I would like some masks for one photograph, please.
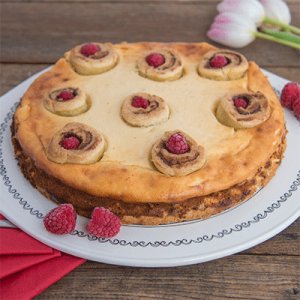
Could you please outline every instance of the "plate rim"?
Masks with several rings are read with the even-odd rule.
[[[242,244],[235,248],[224,251],[224,249],[214,253],[205,258],[198,255],[190,256],[180,261],[172,259],[168,260],[165,258],[161,259],[163,260],[157,259],[154,264],[152,259],[148,260],[144,258],[141,262],[134,258],[127,258],[127,262],[122,258],[111,257],[107,256],[103,261],[103,256],[100,260],[96,259],[96,261],[112,264],[131,266],[146,267],[183,266],[212,260],[227,256],[247,249],[263,242],[277,234],[283,230],[296,220],[300,215],[300,206],[293,214],[286,218],[285,222],[282,222],[276,226],[272,232],[267,232],[256,238],[255,241],[248,241],[247,246]],[[10,121],[14,111],[13,107],[16,107],[18,102],[15,102],[9,111],[4,113],[5,116],[3,124],[1,118],[0,137],[0,157],[1,175],[5,185],[8,186],[5,180],[9,181],[9,177],[5,178],[5,167],[3,162],[1,145],[4,141],[3,138],[3,134],[10,126]],[[279,207],[273,207],[273,211],[265,211],[266,215],[261,217],[257,214],[258,219],[253,221],[243,222],[241,223],[240,227],[237,227],[230,232],[226,231],[226,229],[216,235],[211,237],[210,240],[214,238],[221,238],[236,231],[241,231],[245,228],[249,228],[252,222],[256,223],[267,217],[268,213],[272,213],[275,209],[280,207],[280,203],[287,201],[285,200],[278,200]],[[28,85],[37,77],[51,68],[53,66],[50,66],[27,79],[1,97],[0,102],[8,95],[13,92],[23,88]],[[88,259],[95,260],[95,258],[87,254],[83,255],[76,250],[70,251],[50,240],[46,240],[46,243],[50,246],[62,251]],[[101,241],[106,243],[110,242],[125,245],[123,242],[116,239],[104,239],[92,237],[77,230],[70,234],[72,236],[87,237],[88,239]],[[285,195],[290,193],[292,197],[294,191],[298,190],[298,186],[300,185],[300,171],[298,171],[296,178],[290,186],[290,190],[279,198],[285,197]],[[28,230],[19,224],[20,228],[37,239],[45,243],[45,240],[30,230]],[[264,70],[262,71],[270,77],[276,76],[277,80],[281,80],[282,84],[289,81],[270,72]],[[1,213],[9,219],[14,220],[10,213],[8,213],[0,207]],[[18,193],[11,184],[9,188],[9,193],[15,191],[14,197]],[[150,246],[157,247],[161,246],[166,247],[162,241]],[[40,220],[44,215],[39,212],[33,212]],[[140,246],[145,248],[145,245],[139,244],[144,242],[136,242],[138,243],[130,246],[135,247]],[[201,241],[197,241],[198,243],[210,239],[203,236]],[[178,246],[178,242],[175,243],[169,242],[169,245]],[[180,245],[184,245],[189,244],[189,242],[185,243],[179,240]],[[27,201],[24,205],[24,209],[30,210],[30,206],[25,208]],[[0,195],[0,200],[3,198]],[[287,198],[291,196],[286,196]],[[238,224],[234,226],[239,226]]]

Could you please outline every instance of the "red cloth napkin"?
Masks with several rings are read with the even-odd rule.
[[[77,267],[87,260],[66,254],[51,248],[41,243],[28,235],[19,229],[13,228],[0,228],[0,300],[6,300],[31,299],[43,291],[48,287],[57,281]],[[1,214],[0,219],[5,219]]]

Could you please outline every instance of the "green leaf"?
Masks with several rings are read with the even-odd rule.
[[[275,30],[271,30],[267,29],[263,31],[268,34],[278,38],[284,40],[300,45],[300,36],[294,34],[289,32],[284,32]]]

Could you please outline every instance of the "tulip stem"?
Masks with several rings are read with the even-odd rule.
[[[296,49],[300,50],[300,45],[289,41],[280,39],[270,35],[264,33],[258,32],[254,32],[254,34],[256,37],[268,40],[282,44],[289,46]]]
[[[283,29],[291,31],[297,33],[295,34],[300,34],[300,29],[294,26],[286,24],[283,23],[272,19],[267,17],[265,17],[263,21],[264,22],[274,25],[278,25],[279,26]]]

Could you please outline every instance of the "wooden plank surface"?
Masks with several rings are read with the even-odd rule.
[[[196,265],[172,268],[138,268],[114,266],[99,263],[87,262],[79,267],[56,283],[48,288],[47,292],[39,295],[34,299],[96,299],[128,299],[132,300],[147,299],[166,299],[171,300],[194,299],[238,299],[245,300],[249,299],[264,300],[285,299],[294,300],[299,299],[300,292],[299,279],[299,268],[300,258],[296,257],[238,255]],[[65,298],[59,298],[64,294]]]
[[[207,2],[202,3],[196,2],[164,2],[118,2],[114,3],[106,2],[73,3],[67,2],[28,2],[24,3],[14,2],[6,2],[1,5],[1,62],[32,63],[55,63],[64,53],[78,44],[91,41],[119,43],[123,41],[131,42],[146,41],[169,42],[211,42],[205,35],[217,13],[215,4]],[[300,66],[299,51],[288,47],[263,40],[259,40],[240,50],[249,60],[253,60],[263,67],[291,67]],[[290,7],[294,25],[299,27],[299,13],[300,3],[290,3]]]
[[[15,0],[8,1],[0,0],[1,49],[0,80],[0,95],[4,94],[29,77],[53,64],[67,51],[78,44],[90,41],[106,41],[117,43],[124,41],[133,42],[145,40],[149,41],[176,42],[212,42],[206,37],[206,33],[217,13],[216,6],[219,0],[166,0],[162,1],[148,0],[82,0],[68,1],[46,0],[33,0],[29,1]],[[197,265],[171,268],[135,268],[110,265],[89,261],[80,266],[36,297],[36,299],[177,299],[300,299],[300,218],[281,233],[261,244],[232,256]],[[242,53],[250,60],[254,60],[263,68],[289,80],[300,82],[300,52],[288,47],[261,40],[257,40],[246,47],[234,50]],[[300,27],[300,2],[296,0],[287,0],[292,16],[292,24]]]

